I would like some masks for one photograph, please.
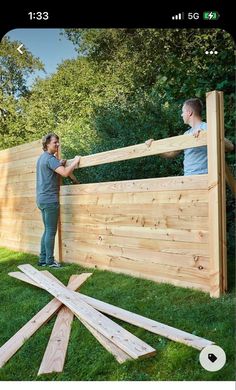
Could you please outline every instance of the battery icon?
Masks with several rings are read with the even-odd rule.
[[[218,20],[220,16],[218,12],[216,11],[206,11],[204,12],[203,13],[203,20]]]

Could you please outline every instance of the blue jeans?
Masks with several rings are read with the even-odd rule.
[[[41,211],[45,230],[41,239],[41,245],[39,261],[41,263],[52,264],[54,260],[54,254],[55,236],[57,231],[57,227],[59,214],[59,202],[53,203],[38,203],[38,207]]]

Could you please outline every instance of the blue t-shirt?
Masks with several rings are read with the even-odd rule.
[[[52,154],[45,151],[39,158],[37,162],[36,171],[36,198],[37,204],[42,203],[53,203],[59,201],[59,180],[58,175],[55,171],[61,164],[59,160]]]
[[[208,172],[207,146],[200,146],[202,147],[189,148],[184,150],[184,174],[185,176],[201,174],[207,174]],[[187,134],[192,135],[194,131],[200,129],[204,131],[208,130],[207,129],[207,123],[203,122],[200,123],[200,124],[193,128],[191,128],[183,134]]]

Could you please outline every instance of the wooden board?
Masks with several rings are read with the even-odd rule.
[[[81,157],[79,168],[98,165],[106,163],[125,160],[132,159],[140,157],[149,156],[155,155],[172,151],[181,150],[192,147],[197,147],[201,146],[206,145],[206,133],[201,133],[199,137],[195,138],[191,137],[188,135],[182,135],[158,140],[153,142],[149,148],[146,143],[134,145],[109,151]],[[74,160],[67,160],[67,166],[71,164]]]
[[[224,294],[227,290],[228,286],[227,279],[227,243],[226,220],[226,177],[225,172],[226,174],[225,159],[225,142],[224,109],[224,105],[223,92],[217,92],[219,111],[219,135],[220,139],[218,159],[219,159],[219,171],[220,179],[219,183],[220,189],[220,201],[221,223],[221,230],[220,234],[221,246],[222,269],[221,280],[221,289]]]
[[[214,342],[208,340],[184,331],[178,329],[164,324],[129,311],[113,305],[88,296],[80,293],[77,293],[83,300],[98,310],[104,313],[132,324],[133,325],[138,326],[151,332],[162,336],[177,342],[179,342],[200,350],[204,348],[209,345],[214,344]],[[32,284],[32,280],[28,277],[20,272],[15,272],[10,275],[19,279]]]
[[[192,229],[184,229],[158,228],[139,226],[133,226],[132,229],[128,226],[113,226],[108,224],[104,225],[83,224],[77,223],[63,223],[63,239],[80,237],[83,234],[91,233],[99,235],[103,235],[104,234],[112,236],[121,237],[136,237],[136,238],[140,237],[150,239],[155,239],[161,241],[186,242],[203,243],[208,244],[208,230]]]
[[[222,182],[220,162],[221,161],[220,154],[220,124],[219,101],[217,92],[215,91],[207,94],[207,102],[208,144],[208,172],[209,204],[209,241],[211,269],[211,275],[210,279],[211,289],[210,293],[212,297],[219,297],[222,292],[222,272],[223,264],[222,257],[223,253],[222,240],[222,211],[221,188]]]
[[[119,363],[123,363],[126,361],[131,359],[131,357],[118,347],[112,342],[95,329],[89,325],[86,321],[80,320],[82,323],[93,335],[101,344],[104,348],[114,356]],[[11,272],[7,274],[17,279],[28,283],[38,287],[43,288],[40,286],[25,274],[21,272]],[[51,353],[51,348],[49,348],[49,354],[53,361],[49,362],[47,364],[46,370],[50,369],[47,367],[49,366],[53,369],[61,369],[62,364],[60,364],[60,368],[58,368],[58,360],[54,361],[54,357]],[[55,280],[61,285],[64,285],[53,275],[47,271],[41,271],[42,273]],[[54,352],[57,356],[60,352],[60,345],[59,347],[59,351],[55,350],[57,347],[54,342]],[[41,369],[38,375],[44,373]],[[60,356],[60,363],[62,362],[62,358]],[[59,329],[59,335],[61,332]],[[65,308],[64,306],[61,310]],[[46,358],[49,359],[49,356]]]
[[[57,310],[61,307],[62,303],[55,298],[51,301],[43,308],[28,322],[0,348],[0,367],[3,367],[4,365],[18,350],[42,325],[48,321]],[[69,280],[68,288],[75,290],[84,283],[91,274],[92,273],[86,273],[78,276],[70,282]]]
[[[83,301],[75,294],[66,288],[61,286],[57,282],[52,281],[29,264],[28,264],[18,266],[19,269],[25,273],[45,289],[53,295],[73,311],[78,318],[86,321],[90,325],[97,330],[104,336],[106,337],[132,357],[136,359],[145,356],[151,356],[155,354],[155,350],[151,347],[103,315]]]
[[[124,193],[129,192],[133,193],[137,192],[162,191],[167,191],[196,190],[194,189],[202,190],[206,190],[208,187],[208,175],[195,175],[191,176],[182,176],[174,177],[131,180],[119,181],[96,183],[72,185],[65,185],[61,187],[61,196],[88,194],[113,193],[117,193],[119,192]]]
[[[201,190],[196,189],[194,192],[190,190],[185,190],[171,191],[165,190],[161,191],[133,192],[123,192],[103,193],[79,194],[79,196],[75,196],[71,196],[65,195],[61,196],[61,205],[67,204],[72,205],[72,204],[89,205],[104,205],[119,204],[117,205],[126,204],[136,204],[140,205],[145,204],[161,204],[165,203],[175,204],[179,204],[179,205],[192,203],[195,204],[204,203],[208,202],[208,193],[207,189]]]

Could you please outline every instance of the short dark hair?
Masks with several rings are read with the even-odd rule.
[[[52,138],[57,138],[55,139],[59,140],[59,136],[57,134],[53,133],[48,133],[47,135],[43,136],[42,141],[43,150],[46,151],[47,151],[47,146],[50,142]]]
[[[193,99],[189,99],[184,102],[184,105],[186,105],[190,107],[194,113],[196,115],[201,117],[202,115],[203,105],[202,101],[198,98],[191,98]]]

